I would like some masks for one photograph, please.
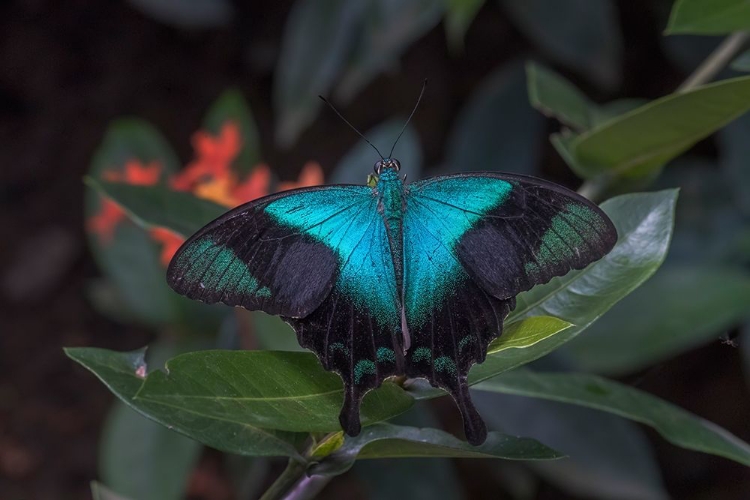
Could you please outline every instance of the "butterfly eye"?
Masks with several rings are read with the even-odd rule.
[[[399,161],[395,159],[394,158],[391,162],[396,172],[400,171],[401,166]]]
[[[374,170],[376,174],[380,175],[383,165],[382,161],[377,161],[374,166]]]

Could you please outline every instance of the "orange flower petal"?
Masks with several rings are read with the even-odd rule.
[[[149,186],[157,184],[162,172],[162,167],[159,162],[153,161],[145,165],[138,160],[130,160],[125,163],[124,172],[124,182],[134,185]]]
[[[220,177],[210,178],[206,182],[201,182],[195,185],[192,190],[195,195],[201,198],[213,201],[220,204],[231,208],[238,205],[232,193],[236,182],[233,175]]]
[[[107,199],[103,199],[99,213],[87,219],[86,224],[86,228],[90,233],[95,234],[99,237],[101,244],[106,245],[112,243],[117,225],[125,218],[125,213],[119,205],[111,200]]]
[[[162,249],[160,255],[160,262],[166,267],[168,266],[172,258],[182,244],[186,240],[182,236],[164,227],[154,227],[149,230],[149,234],[151,238],[162,245]]]
[[[237,205],[256,199],[269,194],[271,178],[271,171],[267,164],[258,164],[247,177],[245,181],[237,185],[232,191],[232,195]]]
[[[110,170],[103,172],[102,177],[106,180],[112,182],[122,182],[134,185],[148,186],[157,184],[161,175],[162,167],[156,160],[144,165],[139,159],[131,159],[126,162],[122,171],[116,170]]]
[[[304,166],[299,176],[298,181],[284,182],[279,183],[278,188],[279,191],[287,190],[297,188],[314,186],[324,184],[324,176],[322,168],[319,163],[312,161],[308,161]]]

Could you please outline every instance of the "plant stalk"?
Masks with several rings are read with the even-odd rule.
[[[261,497],[260,500],[279,500],[287,498],[299,481],[305,478],[306,464],[293,459],[290,459],[286,468],[281,474]]]
[[[741,50],[745,47],[750,39],[750,32],[738,32],[726,37],[722,42],[684,82],[678,87],[677,92],[685,92],[693,89],[712,80],[737,54]]]

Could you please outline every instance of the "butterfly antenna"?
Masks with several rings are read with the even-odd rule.
[[[378,149],[374,145],[355,127],[345,118],[343,116],[329,101],[322,96],[317,96],[332,109],[344,122],[348,125],[368,144],[375,150],[382,160],[385,159]]]
[[[397,138],[394,143],[389,153],[389,159],[392,155],[394,150],[397,143],[403,134],[406,128],[418,107],[425,90],[427,83],[427,79],[425,79],[420,93],[416,103],[411,113],[405,123]]]

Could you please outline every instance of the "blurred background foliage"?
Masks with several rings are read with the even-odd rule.
[[[316,96],[325,95],[381,149],[388,149],[411,109],[424,78],[430,79],[425,98],[394,152],[411,180],[446,172],[496,170],[542,176],[574,188],[599,201],[621,193],[681,188],[670,252],[657,273],[569,343],[530,366],[537,372],[584,372],[605,375],[658,396],[722,426],[747,442],[750,371],[750,169],[747,164],[750,92],[748,55],[743,55],[750,12],[740,1],[497,0],[302,0],[256,3],[221,0],[133,0],[62,7],[52,2],[10,2],[0,8],[5,37],[0,55],[3,229],[2,308],[4,317],[0,406],[0,489],[12,497],[54,498],[86,496],[88,480],[98,479],[92,494],[101,499],[255,498],[283,469],[281,461],[219,453],[144,418],[112,398],[94,379],[62,358],[60,345],[95,345],[123,351],[149,344],[148,363],[155,367],[179,353],[208,348],[299,350],[292,332],[276,318],[206,306],[174,295],[164,283],[164,264],[182,238],[227,207],[280,189],[322,183],[363,183],[376,157]],[[362,461],[323,488],[320,498],[620,498],[740,498],[750,487],[743,465],[669,445],[652,430],[615,415],[551,400],[515,396],[512,377],[505,387],[473,392],[491,429],[532,437],[570,457],[559,461],[519,462],[438,458]],[[456,430],[461,425],[448,400],[419,404],[395,420],[400,425]],[[690,80],[720,54],[732,55],[716,69],[716,84],[698,88]],[[154,197],[134,196],[128,189],[149,186]],[[86,192],[79,181],[88,173]]]

